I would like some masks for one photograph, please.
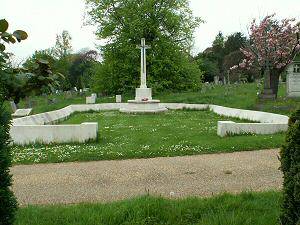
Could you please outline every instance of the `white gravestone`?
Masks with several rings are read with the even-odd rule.
[[[97,96],[98,95],[94,93],[92,94],[91,95],[91,96],[86,97],[86,104],[95,104],[96,102]]]
[[[121,103],[122,101],[122,96],[120,95],[116,95],[116,103]]]
[[[300,97],[300,61],[294,61],[293,63],[288,66],[287,71],[287,96],[290,97]]]

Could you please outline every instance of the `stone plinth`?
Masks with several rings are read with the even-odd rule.
[[[122,96],[121,95],[117,95],[115,96],[116,100],[116,103],[121,103],[122,101]]]
[[[166,112],[168,109],[165,107],[160,105],[160,101],[158,100],[139,101],[135,100],[129,100],[127,105],[120,109],[120,112],[131,113],[157,113]]]
[[[276,95],[274,94],[272,89],[269,89],[265,88],[265,90],[264,88],[262,92],[259,96],[259,99],[266,100],[264,99],[268,99],[275,100],[276,99]]]
[[[135,102],[136,101],[151,100],[152,100],[152,89],[150,88],[136,88]]]

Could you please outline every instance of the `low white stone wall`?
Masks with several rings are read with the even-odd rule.
[[[97,139],[98,129],[98,123],[83,123],[78,125],[16,125],[11,127],[10,131],[10,135],[14,143],[18,145],[25,145],[35,143],[42,143],[46,144],[55,143],[70,143],[72,142],[83,143],[88,141]]]
[[[236,123],[232,121],[218,121],[217,132],[218,135],[222,137],[229,135],[240,134],[272,134],[280,132],[283,132],[287,130],[288,126],[287,124],[266,123]]]
[[[10,131],[10,133],[13,143],[19,145],[24,145],[34,143],[43,143],[47,144],[52,143],[62,143],[77,142],[82,143],[91,140],[96,140],[98,133],[98,123],[85,123],[78,125],[50,125],[59,121],[64,120],[69,117],[72,113],[79,112],[93,111],[110,110],[118,110],[126,103],[103,103],[105,104],[79,105],[70,105],[61,109],[20,118],[13,119]]]
[[[241,119],[245,119],[262,123],[282,123],[287,124],[290,117],[286,116],[272,113],[257,111],[238,109],[214,105],[209,105],[209,109],[219,115],[225,116],[238,118]]]
[[[272,134],[285,131],[288,129],[288,123],[289,117],[287,116],[271,113],[257,111],[237,109],[226,107],[214,105],[210,105],[209,107],[211,111],[223,116],[233,117],[241,119],[245,119],[260,123],[236,123],[232,121],[218,121],[217,134],[222,137],[229,135],[240,134]]]
[[[79,142],[83,142],[96,139],[98,130],[97,123],[85,123],[78,125],[49,125],[65,119],[75,112],[99,111],[108,110],[120,110],[120,108],[126,107],[127,103],[102,103],[104,104],[78,105],[71,105],[58,110],[48,112],[29,116],[15,119],[13,119],[10,133],[14,144],[24,145],[31,143],[56,143]],[[287,116],[264,112],[238,109],[214,105],[204,104],[167,103],[160,103],[160,105],[169,109],[185,109],[204,110],[208,109],[220,115],[224,116],[233,117],[241,119],[245,119],[260,123],[235,123],[231,121],[219,121],[217,134],[222,137],[231,134],[242,134],[246,133],[261,134],[271,134],[279,132],[286,131],[288,127],[288,118]]]

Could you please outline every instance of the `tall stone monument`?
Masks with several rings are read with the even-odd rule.
[[[153,100],[152,97],[152,89],[147,87],[147,82],[146,61],[146,50],[150,48],[150,46],[147,46],[145,42],[145,38],[141,38],[141,45],[137,47],[141,50],[141,72],[140,77],[141,83],[139,88],[136,88],[135,95],[135,99],[133,100],[129,100],[127,104],[122,108],[120,110],[121,112],[134,113],[156,113],[163,112],[167,111],[167,108],[160,105],[160,101],[158,100]]]
[[[287,87],[287,97],[300,97],[300,54],[297,56],[296,56],[292,63],[287,67],[287,77],[286,81]]]

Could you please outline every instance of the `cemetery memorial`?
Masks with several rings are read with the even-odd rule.
[[[131,113],[158,113],[167,111],[167,108],[162,105],[159,105],[160,101],[152,99],[152,89],[147,87],[147,83],[146,82],[147,78],[146,69],[146,49],[147,49],[151,48],[145,44],[145,38],[141,38],[141,46],[137,47],[141,50],[141,84],[139,88],[136,88],[135,95],[135,99],[133,100],[129,100],[127,105],[125,105],[125,107],[120,109],[120,112]]]
[[[287,96],[290,97],[300,97],[300,55],[299,55],[295,57],[295,58],[292,62],[288,67],[286,71],[287,71],[287,82],[286,80],[287,86]]]
[[[288,127],[288,116],[264,112],[238,109],[209,104],[162,103],[158,100],[152,99],[152,89],[147,87],[146,60],[146,49],[151,48],[145,44],[145,39],[141,38],[141,45],[137,47],[141,50],[141,83],[139,88],[136,88],[134,100],[130,100],[126,103],[121,103],[121,95],[116,95],[116,103],[111,103],[95,104],[97,96],[95,93],[86,98],[86,105],[70,105],[64,108],[57,110],[25,117],[14,119],[12,123],[10,133],[13,143],[17,145],[24,145],[38,143],[42,144],[59,143],[82,143],[96,140],[100,134],[98,134],[98,123],[94,122],[75,124],[62,125],[57,123],[66,119],[76,112],[100,111],[115,110],[126,113],[158,113],[165,112],[169,110],[181,110],[185,109],[192,110],[209,110],[219,115],[228,117],[251,121],[249,122],[218,121],[217,126],[217,136],[224,137],[230,135],[253,134],[273,134],[286,131]],[[294,75],[289,75],[290,81],[293,76],[298,76],[298,63],[293,66]]]

